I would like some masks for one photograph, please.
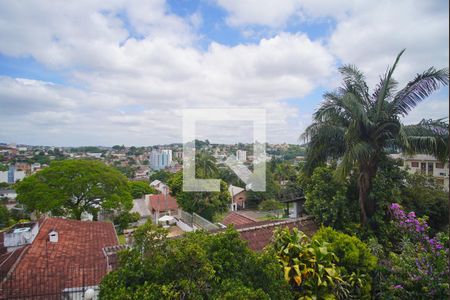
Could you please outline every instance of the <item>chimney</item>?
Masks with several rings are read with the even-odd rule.
[[[49,236],[49,241],[52,243],[57,243],[58,241],[58,232],[54,230],[53,230],[48,234]]]

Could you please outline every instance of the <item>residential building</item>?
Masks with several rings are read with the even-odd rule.
[[[231,208],[230,206],[231,211],[235,211],[240,209],[244,209],[246,205],[246,197],[247,197],[245,189],[237,186],[229,185],[229,186],[228,190],[231,196]]]
[[[418,173],[430,175],[435,177],[438,184],[442,185],[445,190],[449,190],[449,163],[443,163],[438,160],[433,156],[430,155],[420,154],[409,156],[401,154],[392,154],[390,157],[403,160],[404,165],[402,166],[406,169],[411,173]]]
[[[8,171],[1,171],[0,174],[0,182],[13,183],[17,182],[18,180],[22,180],[26,175],[25,171],[19,170],[17,170],[15,166],[11,165],[10,165]]]
[[[155,180],[151,182],[150,185],[152,187],[159,191],[161,193],[166,193],[169,189],[169,187],[164,183],[159,180]]]
[[[150,212],[155,223],[163,216],[167,215],[174,216],[178,215],[178,205],[175,197],[171,196],[168,192],[164,193],[152,195],[145,195],[146,202],[148,202]]]
[[[247,154],[245,150],[237,150],[236,153],[237,160],[241,162],[246,162],[247,160]]]
[[[48,218],[28,225],[28,229],[15,228],[11,229],[22,235],[26,243],[20,247],[0,256],[0,263],[2,274],[8,274],[0,284],[0,299],[28,299],[42,297],[38,299],[82,299],[86,290],[92,290],[96,298],[99,290],[98,286],[107,272],[107,258],[103,249],[109,247],[118,246],[118,239],[113,224],[108,222],[97,222],[70,220],[59,218]],[[4,241],[5,247],[8,239],[5,235]]]
[[[0,190],[0,198],[6,198],[10,200],[15,200],[17,196],[17,194],[15,190],[6,189],[4,190]]]
[[[163,169],[169,167],[172,163],[172,150],[168,149],[164,149],[166,150],[153,150],[150,154],[150,167],[154,170],[158,170]]]

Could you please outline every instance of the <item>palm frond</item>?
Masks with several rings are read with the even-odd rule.
[[[409,147],[405,149],[409,154],[419,153],[432,155],[444,162],[448,160],[449,152],[448,146],[449,130],[448,123],[443,119],[436,120],[422,120],[419,124],[404,126],[404,132],[407,139],[407,144]]]
[[[449,84],[449,71],[447,68],[436,70],[433,66],[421,74],[417,74],[415,78],[411,81],[401,90],[396,95],[392,103],[394,113],[401,114],[404,116],[408,114],[417,104],[429,96],[433,92],[437,90],[442,86],[445,86]]]
[[[395,81],[392,80],[392,76],[399,61],[401,57],[405,50],[404,48],[397,56],[395,61],[392,67],[388,69],[384,77],[381,81],[382,82],[380,86],[379,92],[377,94],[376,104],[377,106],[377,116],[379,116],[382,110],[383,105],[388,95],[392,92],[392,88],[396,86]]]

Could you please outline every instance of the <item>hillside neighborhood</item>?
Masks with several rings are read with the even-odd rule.
[[[213,0],[5,1],[0,1],[0,300],[371,300],[450,299],[450,262],[449,1],[429,0],[330,1],[326,0]]]

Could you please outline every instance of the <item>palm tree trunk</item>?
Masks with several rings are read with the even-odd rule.
[[[363,226],[367,225],[370,218],[374,215],[376,206],[374,199],[370,199],[369,195],[372,185],[372,180],[376,173],[376,168],[374,162],[367,162],[360,166],[359,174],[357,183],[358,187],[359,198],[360,214],[360,221]]]

